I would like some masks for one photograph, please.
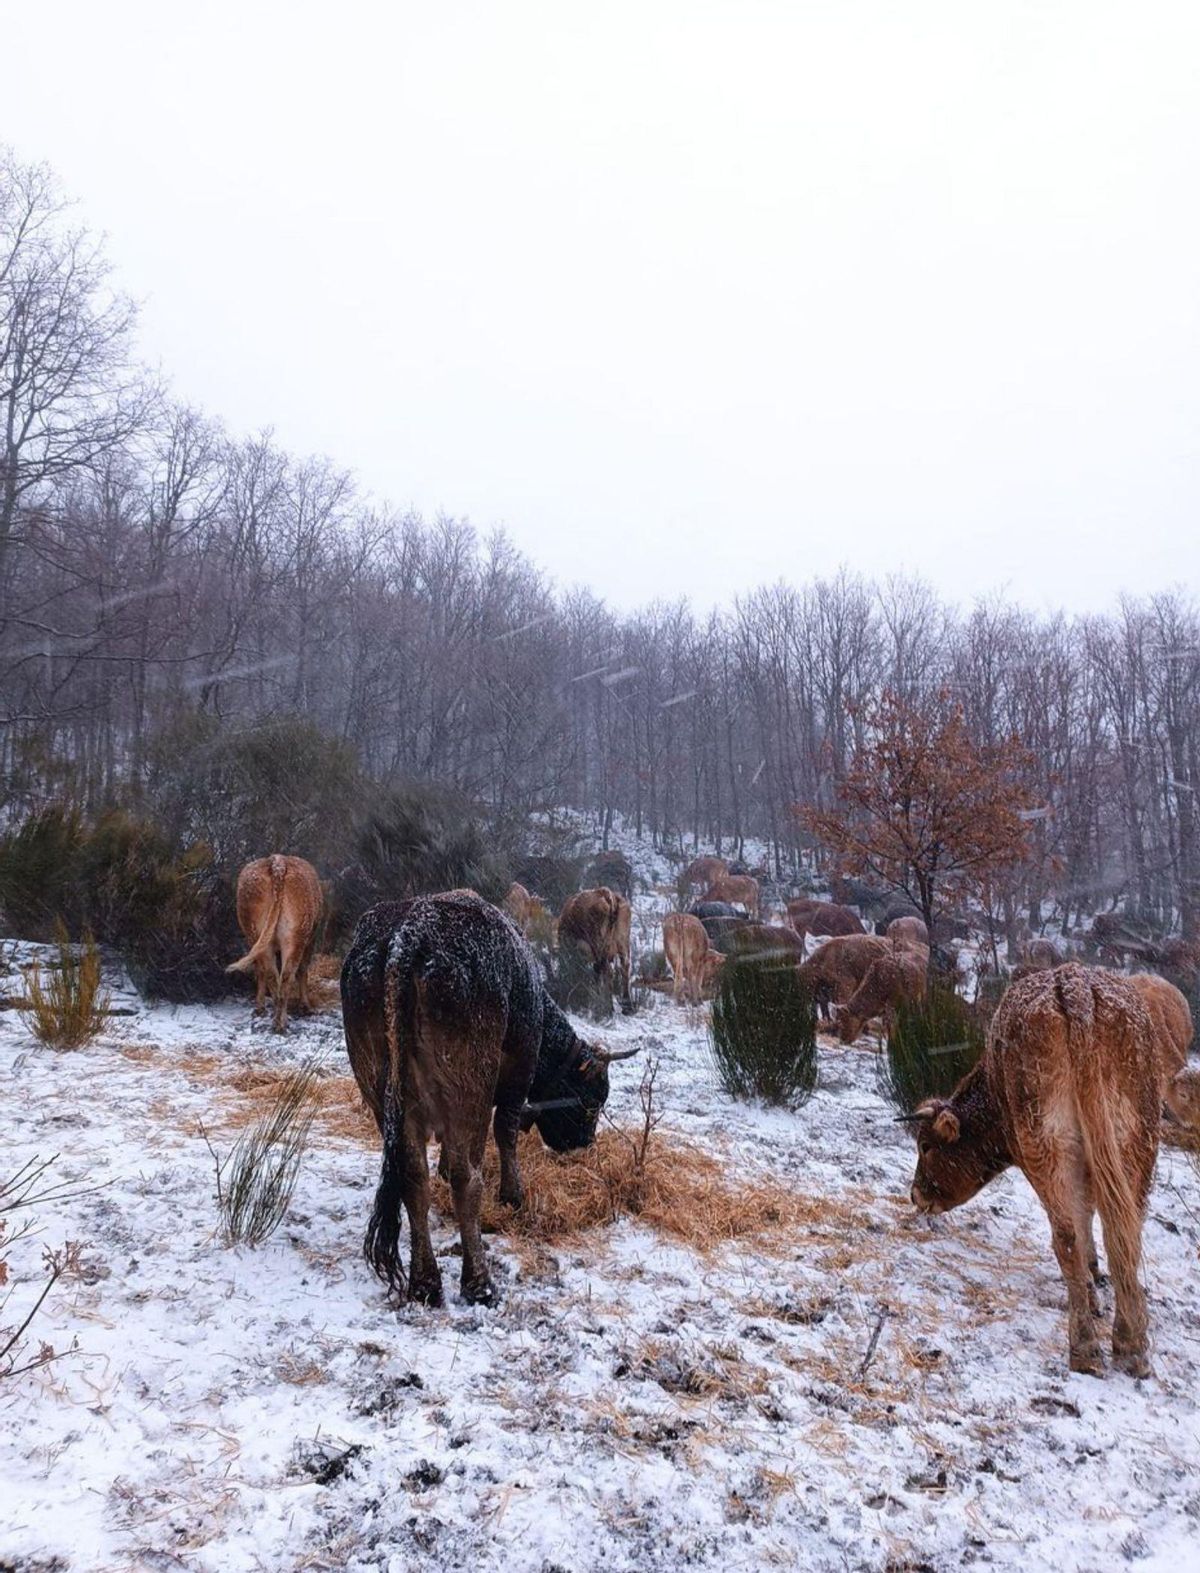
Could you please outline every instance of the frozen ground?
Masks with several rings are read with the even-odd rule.
[[[1022,1179],[1010,1175],[936,1227],[912,1217],[906,1200],[912,1144],[875,1092],[870,1052],[823,1045],[821,1090],[794,1116],[732,1104],[713,1086],[702,1021],[655,996],[644,1013],[607,1029],[609,1040],[639,1040],[660,1063],[658,1094],[670,1127],[722,1154],[730,1172],[768,1172],[829,1205],[827,1223],[769,1253],[726,1250],[705,1259],[626,1223],[590,1237],[585,1247],[519,1254],[491,1237],[505,1298],[499,1308],[392,1309],[359,1255],[376,1169],[370,1144],[318,1131],[283,1229],[258,1252],[225,1250],[214,1236],[213,1175],[198,1118],[228,1147],[233,1072],[325,1047],[332,1070],[345,1071],[335,1014],[300,1023],[282,1043],[251,1023],[247,1007],[139,1010],[76,1056],[37,1048],[12,1012],[0,1012],[0,1084],[6,1174],[30,1156],[58,1154],[54,1178],[103,1188],[40,1213],[42,1233],[13,1252],[10,1325],[37,1292],[42,1246],[80,1241],[77,1267],[50,1295],[33,1331],[67,1353],[40,1372],[0,1385],[0,1569],[481,1569],[536,1570],[727,1568],[946,1570],[972,1565],[1069,1570],[1183,1568],[1200,1564],[1200,1184],[1182,1157],[1164,1151],[1145,1235],[1157,1374],[1145,1383],[1069,1375],[1065,1362],[1064,1298],[1041,1211]],[[613,1117],[634,1116],[637,1061],[614,1068]],[[458,1280],[450,1225],[434,1229],[448,1288]]]

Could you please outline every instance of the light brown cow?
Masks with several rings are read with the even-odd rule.
[[[906,915],[893,920],[886,927],[885,936],[894,944],[918,945],[929,949],[929,932],[924,920],[915,916]]]
[[[692,890],[706,890],[716,881],[729,874],[729,866],[727,860],[717,856],[702,856],[693,860],[683,871],[679,878],[678,887],[681,895],[685,897]]]
[[[631,926],[631,908],[629,902],[608,887],[602,886],[576,893],[565,904],[560,915],[558,927],[559,946],[573,945],[587,955],[597,977],[616,973],[622,1001],[629,1001]]]
[[[512,882],[502,904],[504,910],[522,933],[527,935],[529,923],[534,911],[534,900],[527,888],[518,882]]]
[[[808,898],[797,898],[787,902],[788,921],[797,933],[803,936],[810,934],[816,937],[853,935],[863,933],[865,929],[860,918],[847,907],[836,903]]]
[[[1174,1121],[1194,1130],[1200,1130],[1200,1070],[1193,1068],[1183,1068],[1176,1073],[1167,1087],[1164,1099],[1167,1108]]]
[[[742,906],[756,920],[760,915],[760,888],[757,880],[751,876],[726,874],[713,882],[703,897],[703,901],[719,901]]]
[[[828,1019],[831,1004],[843,1005],[848,1002],[876,960],[892,951],[889,941],[880,936],[860,934],[834,937],[828,940],[806,961],[798,968],[798,973],[822,1014]]]
[[[881,956],[873,962],[859,986],[838,1015],[838,1033],[843,1043],[852,1044],[862,1033],[868,1021],[881,1015],[889,1029],[896,1010],[902,1003],[917,1004],[924,998],[927,985],[929,949],[914,943],[902,943],[892,945],[890,953]]]
[[[1096,1327],[1098,1266],[1092,1231],[1093,1213],[1099,1210],[1116,1303],[1112,1337],[1114,1364],[1133,1376],[1149,1375],[1147,1302],[1139,1278],[1143,1221],[1159,1144],[1161,1081],[1153,1024],[1140,991],[1128,979],[1073,963],[1021,979],[1006,993],[992,1021],[983,1057],[948,1099],[930,1099],[915,1112],[919,1157],[911,1195],[916,1207],[935,1215],[962,1204],[1011,1164],[1022,1169],[1049,1216],[1053,1246],[1068,1292],[1070,1365],[1073,1370],[1100,1375],[1104,1366]]]
[[[300,1011],[307,1013],[314,1007],[308,991],[308,969],[323,914],[324,896],[316,869],[304,858],[275,854],[247,863],[239,873],[236,893],[238,924],[251,947],[247,954],[226,968],[229,973],[254,970],[256,982],[255,1015],[264,1012],[268,991],[274,999],[274,1031],[286,1031],[288,999],[294,984]]]
[[[1154,1031],[1164,1091],[1178,1072],[1185,1067],[1194,1032],[1191,1011],[1186,997],[1175,987],[1157,974],[1140,973],[1130,976],[1129,982],[1139,991],[1149,1013]]]
[[[663,939],[664,951],[673,976],[673,996],[677,1003],[682,997],[698,1005],[703,995],[709,988],[726,957],[710,947],[708,936],[701,921],[691,914],[671,913],[663,919]]]

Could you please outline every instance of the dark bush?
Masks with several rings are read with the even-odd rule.
[[[487,831],[466,800],[451,789],[432,783],[412,783],[391,790],[369,811],[357,837],[354,861],[337,876],[334,889],[335,929],[339,936],[347,935],[363,911],[378,902],[460,888],[472,889],[489,901],[501,902],[512,880],[505,855],[492,847]]]
[[[512,861],[512,878],[542,900],[551,910],[558,912],[569,898],[583,887],[584,859],[564,852],[545,854],[518,854]]]
[[[587,1016],[598,1021],[610,1018],[614,1012],[614,999],[610,977],[607,972],[597,976],[592,960],[582,949],[573,944],[567,943],[559,946],[548,985],[551,996],[563,1010]]]
[[[583,878],[584,887],[590,888],[606,886],[628,899],[632,899],[634,880],[633,868],[625,854],[615,849],[599,853],[588,863]]]
[[[82,927],[76,880],[77,861],[84,834],[82,818],[74,809],[54,804],[30,816],[0,840],[0,907],[5,925],[16,937],[47,942],[55,937],[56,925],[61,921],[74,933]]]
[[[730,958],[721,969],[711,1017],[710,1034],[714,1063],[723,1088],[735,1098],[758,1097],[769,1103],[799,1107],[806,1102],[817,1085],[816,1014],[814,1005],[791,960]]]
[[[985,1037],[975,1012],[956,992],[934,981],[922,1003],[900,1003],[895,1012],[885,1051],[880,1056],[878,1064],[880,1091],[902,1114],[910,1113],[927,1097],[948,1096],[981,1056]]]

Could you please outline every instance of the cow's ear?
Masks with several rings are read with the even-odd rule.
[[[953,1144],[959,1140],[961,1133],[960,1119],[949,1106],[942,1106],[934,1116],[931,1126],[932,1133],[942,1144]]]

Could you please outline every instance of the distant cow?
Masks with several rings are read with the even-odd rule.
[[[928,948],[930,943],[928,929],[923,919],[914,915],[905,915],[894,919],[886,925],[885,936],[894,944],[914,944]]]
[[[729,863],[723,858],[715,856],[702,856],[693,860],[683,871],[679,878],[679,890],[685,894],[693,890],[705,891],[718,880],[729,874]]]
[[[848,907],[836,903],[807,898],[799,898],[787,901],[788,919],[793,929],[802,936],[810,934],[816,937],[840,936],[864,933],[863,923]]]
[[[1063,964],[1065,957],[1053,940],[1043,937],[1026,939],[1019,947],[1016,963],[1013,969],[1013,977],[1017,980],[1040,971],[1052,970]]]
[[[838,1034],[844,1044],[852,1043],[860,1036],[869,1020],[880,1015],[889,1026],[900,1004],[918,1004],[926,996],[929,950],[917,943],[892,945],[889,953],[879,957],[873,962],[859,986],[838,1015]]]
[[[825,942],[797,971],[820,1011],[828,1020],[831,1004],[844,1005],[859,987],[873,963],[881,956],[890,954],[892,948],[886,938],[865,935],[836,936]]]
[[[558,928],[559,946],[572,945],[585,954],[590,961],[597,978],[616,974],[621,999],[628,1002],[630,981],[631,904],[608,887],[603,886],[575,893],[565,904],[560,915]]]
[[[344,1024],[352,1071],[383,1135],[382,1172],[363,1250],[374,1271],[396,1292],[434,1306],[442,1301],[442,1283],[428,1228],[429,1176],[426,1149],[431,1134],[440,1138],[462,1242],[462,1294],[467,1301],[489,1303],[495,1298],[480,1234],[482,1165],[490,1118],[500,1158],[500,1200],[517,1207],[523,1199],[516,1145],[519,1130],[535,1125],[548,1145],[560,1152],[590,1145],[608,1093],[608,1064],[637,1050],[609,1053],[580,1039],[547,993],[530,947],[505,915],[468,890],[374,906],[359,921],[341,973]],[[411,1258],[407,1280],[399,1259],[401,1202],[410,1220]]]
[[[251,947],[247,954],[226,968],[229,973],[254,971],[256,982],[255,1015],[264,1012],[268,991],[274,999],[274,1031],[286,1032],[288,999],[294,984],[300,1011],[307,1012],[313,1008],[308,989],[308,969],[323,914],[324,898],[320,880],[312,864],[300,857],[275,854],[244,864],[237,881],[236,899],[238,924]]]
[[[1093,1211],[1100,1213],[1116,1304],[1112,1338],[1114,1364],[1135,1377],[1148,1375],[1146,1299],[1139,1280],[1142,1226],[1158,1148],[1161,1084],[1152,1023],[1141,994],[1128,979],[1073,963],[1020,980],[1007,992],[992,1020],[983,1057],[948,1099],[929,1099],[914,1114],[919,1151],[911,1198],[921,1211],[938,1214],[965,1202],[1011,1164],[1023,1170],[1049,1215],[1054,1250],[1068,1291],[1070,1366],[1074,1370],[1100,1375],[1103,1363],[1096,1323],[1098,1266],[1092,1232]]]
[[[748,875],[731,875],[727,874],[714,881],[705,894],[704,901],[718,901],[743,906],[749,915],[757,919],[760,915],[760,888],[757,880]]]
[[[698,1005],[703,994],[710,986],[725,958],[722,953],[711,948],[707,932],[699,919],[689,914],[671,913],[663,919],[663,937],[664,951],[673,975],[675,1001],[685,998]]]
[[[746,915],[728,903],[703,901],[693,904],[689,909],[689,914],[698,918],[705,928],[710,944],[723,953],[728,953],[732,946],[734,931],[749,921]]]
[[[529,922],[534,910],[534,899],[524,885],[518,882],[512,882],[503,902],[503,908],[523,934],[527,934]]]
[[[729,952],[740,959],[784,959],[799,964],[805,959],[804,940],[790,928],[780,925],[744,922],[731,931]]]

